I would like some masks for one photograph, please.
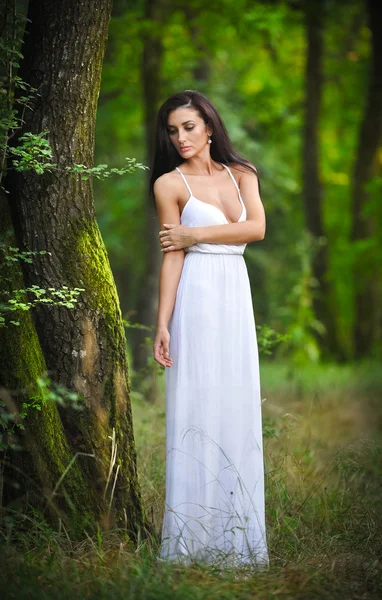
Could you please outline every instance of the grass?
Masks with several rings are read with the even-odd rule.
[[[55,532],[44,522],[35,517],[10,541],[3,531],[1,582],[2,598],[29,599],[67,598],[132,599],[245,599],[290,598],[323,599],[382,598],[382,518],[381,514],[382,450],[382,432],[381,374],[376,365],[317,365],[293,369],[286,364],[263,361],[261,368],[262,383],[267,533],[271,565],[267,572],[248,573],[245,579],[230,571],[219,573],[208,567],[178,567],[155,561],[155,551],[144,541],[135,550],[121,532],[100,532],[96,539],[88,539],[76,544],[63,534]],[[163,394],[163,378],[159,378],[157,402],[149,404],[138,392],[132,396],[140,478],[146,511],[156,531],[160,531],[164,500],[165,413]]]

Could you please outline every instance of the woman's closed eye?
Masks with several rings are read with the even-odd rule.
[[[187,131],[192,131],[194,127],[189,127],[184,129]],[[175,131],[168,131],[168,134],[171,135],[175,134],[177,132]]]

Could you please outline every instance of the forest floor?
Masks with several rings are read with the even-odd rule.
[[[316,365],[297,368],[283,363],[262,361],[261,372],[262,389],[267,533],[270,567],[266,571],[248,572],[244,577],[233,571],[218,572],[210,567],[181,567],[156,561],[157,552],[143,541],[135,552],[119,532],[100,533],[97,537],[77,544],[36,518],[29,530],[16,540],[3,539],[0,549],[1,554],[0,589],[2,599],[28,600],[58,598],[76,599],[141,600],[174,599],[178,600],[279,599],[378,599],[382,597],[382,374],[378,365]],[[159,376],[157,402],[149,404],[139,392],[133,392],[133,408],[139,472],[146,513],[159,537],[164,505],[165,411],[163,392],[163,376]]]

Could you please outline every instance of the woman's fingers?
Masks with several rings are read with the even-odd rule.
[[[173,360],[169,358],[155,357],[155,360],[161,365],[165,367],[171,367],[173,363],[172,361]]]
[[[160,364],[165,367],[171,367],[172,365],[172,360],[169,356],[168,349],[167,352],[167,356],[165,353],[164,349],[163,344],[159,344],[161,345],[154,345],[154,359]]]
[[[158,363],[163,365],[164,366],[163,352],[161,344],[154,344],[154,358]]]
[[[161,365],[165,367],[172,367],[172,360],[170,356],[169,357],[170,351],[170,336],[168,331],[161,331],[163,332],[158,332],[155,338],[153,350],[154,350],[154,359]]]
[[[168,227],[166,228],[168,229],[159,231],[159,237],[166,236],[170,233],[171,229],[178,227],[180,226],[175,224],[170,224],[168,225],[164,224],[164,227]]]
[[[166,360],[158,353],[160,352],[155,352],[154,355],[155,360],[161,365],[165,367],[168,366],[169,366],[169,364],[168,360]]]
[[[169,238],[162,237],[160,241],[161,245],[161,251],[170,247],[174,244],[173,243]]]
[[[169,351],[169,347],[168,343],[164,343],[166,344],[163,344],[163,356],[165,363],[166,361],[167,366],[172,364],[172,359],[170,358]]]

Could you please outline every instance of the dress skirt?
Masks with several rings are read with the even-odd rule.
[[[162,533],[161,558],[187,563],[195,561],[223,564],[249,563],[262,566],[269,565],[265,528],[264,479],[261,402],[258,350],[250,284],[243,254],[188,252],[185,257],[173,312],[169,323],[171,368],[166,368],[166,499]]]

